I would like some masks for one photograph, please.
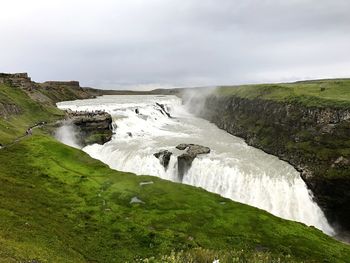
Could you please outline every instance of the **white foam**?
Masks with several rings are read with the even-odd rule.
[[[334,234],[323,213],[314,201],[305,184],[293,167],[273,156],[247,145],[242,139],[232,136],[206,121],[195,117],[188,113],[181,104],[181,100],[174,96],[104,96],[96,99],[59,103],[60,108],[76,110],[104,110],[110,113],[114,120],[115,134],[112,140],[104,145],[97,144],[88,146],[83,149],[94,158],[101,160],[112,168],[117,170],[150,175],[173,181],[179,181],[177,170],[177,156],[180,152],[174,148],[178,143],[194,143],[210,147],[211,153],[195,159],[190,170],[183,176],[183,183],[200,187],[228,198],[266,210],[277,216],[315,226],[330,235]],[[174,153],[171,157],[168,169],[164,168],[153,154],[164,149],[170,150]],[[155,106],[155,102],[166,104],[173,118],[169,118],[159,111],[159,107]],[[135,109],[139,109],[139,114],[135,113]]]

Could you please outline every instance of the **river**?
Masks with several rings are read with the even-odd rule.
[[[277,216],[311,225],[330,235],[334,235],[334,231],[327,221],[322,211],[314,201],[304,182],[297,171],[289,164],[256,148],[249,146],[241,139],[231,135],[205,120],[196,117],[189,113],[178,97],[173,96],[151,95],[144,96],[130,95],[121,96],[103,96],[95,99],[71,101],[58,103],[58,108],[82,111],[89,111],[104,110],[112,115],[114,134],[111,141],[103,145],[95,144],[82,149],[91,156],[107,164],[113,169],[134,173],[140,175],[153,175],[164,179],[200,187],[233,200],[263,209]],[[181,143],[191,143],[206,146],[211,149],[211,153],[198,156],[193,162],[191,167],[182,178],[178,175],[177,162],[177,156],[183,152],[174,148]],[[154,154],[162,150],[173,151],[168,168],[164,168]],[[172,117],[167,116],[156,103],[163,104]],[[68,138],[67,143],[74,146],[72,138]]]

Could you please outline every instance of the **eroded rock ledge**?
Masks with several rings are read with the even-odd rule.
[[[193,144],[181,144],[175,147],[180,150],[185,150],[185,152],[179,156],[177,157],[178,161],[178,174],[181,181],[182,181],[183,177],[187,171],[188,171],[191,166],[193,161],[198,155],[202,154],[206,154],[210,153],[210,148],[204,146]]]
[[[66,121],[76,126],[79,133],[79,144],[83,146],[96,143],[103,144],[111,140],[113,134],[112,129],[112,119],[111,115],[105,112],[101,111],[90,112],[82,111],[77,112],[68,110],[66,113]]]
[[[185,174],[190,168],[194,159],[199,155],[202,154],[206,154],[210,153],[210,148],[203,146],[195,144],[180,144],[175,147],[179,150],[184,151],[184,152],[177,157],[178,163],[178,175],[179,181],[182,181],[183,177]],[[171,156],[173,153],[167,150],[163,150],[159,152],[154,154],[155,157],[159,159],[161,164],[167,169],[170,161]]]

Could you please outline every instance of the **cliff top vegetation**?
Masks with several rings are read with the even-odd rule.
[[[231,95],[251,99],[261,99],[274,100],[284,102],[299,103],[307,106],[316,107],[337,107],[341,108],[350,107],[350,79],[327,79],[325,80],[320,80],[302,81],[291,83],[267,84],[246,85],[236,86],[223,86],[218,89],[218,94],[226,96]]]

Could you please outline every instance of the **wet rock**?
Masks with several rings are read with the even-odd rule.
[[[187,149],[186,153],[190,155],[195,157],[199,154],[206,154],[210,153],[210,148],[208,147],[203,146],[194,144],[180,144],[175,147],[180,150],[185,150]]]
[[[163,104],[157,103],[155,104],[159,107],[159,111],[164,115],[168,116],[169,118],[173,118],[172,117],[168,111],[167,110],[165,105]]]
[[[163,165],[165,169],[167,169],[169,164],[172,153],[173,152],[171,152],[167,150],[163,150],[159,152],[154,154],[155,157],[158,158],[161,164],[162,165]]]
[[[178,157],[178,172],[179,180],[182,181],[184,175],[190,168],[194,159],[200,154],[206,154],[210,153],[210,148],[204,146],[193,144],[179,144],[179,145],[175,147],[180,150],[186,150],[186,152],[179,156]]]
[[[66,113],[67,115],[67,120],[74,125],[77,129],[79,133],[80,141],[79,143],[83,146],[96,143],[103,144],[111,140],[113,134],[112,129],[112,119],[111,115],[103,111],[91,112],[81,111],[83,112],[76,112],[68,110]]]

